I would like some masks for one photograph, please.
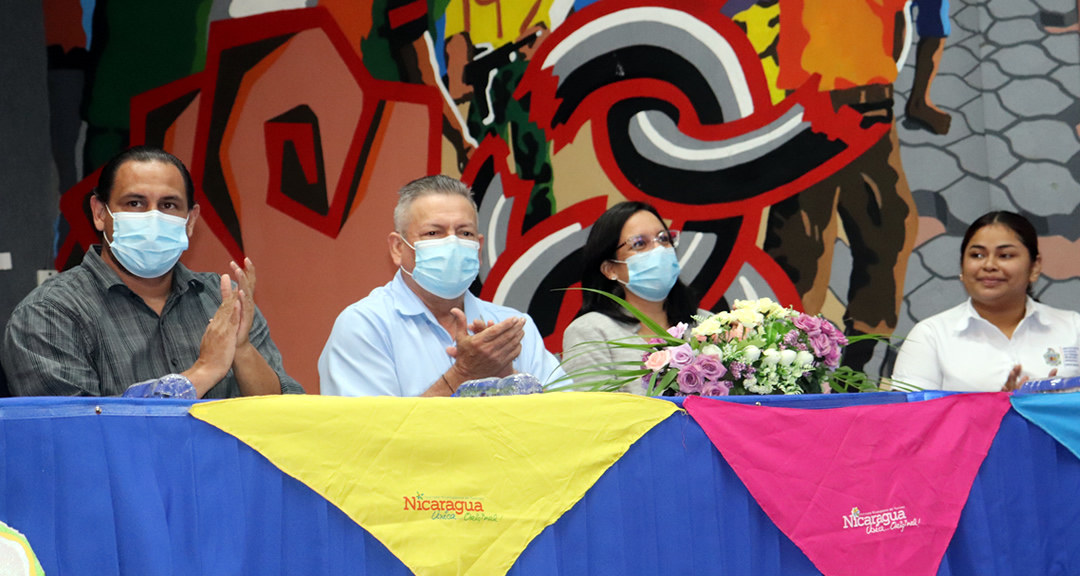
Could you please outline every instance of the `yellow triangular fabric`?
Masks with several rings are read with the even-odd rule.
[[[310,396],[271,396],[219,401],[192,406],[190,414],[242,440],[284,471],[332,502],[375,537],[417,575],[505,574],[533,538],[571,508],[613,463],[646,432],[678,409],[670,402],[625,394],[595,393],[554,393],[537,395],[479,398],[349,398]]]

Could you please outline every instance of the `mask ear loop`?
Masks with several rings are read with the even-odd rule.
[[[114,221],[114,228],[115,226],[115,217],[109,208],[107,203],[102,200],[100,196],[97,196],[100,203],[101,202],[106,209],[109,215]],[[102,234],[103,238],[110,249],[112,244],[110,240],[108,239],[106,227],[103,227]],[[96,195],[96,188],[93,193]],[[114,231],[114,238],[115,236],[115,229]]]
[[[415,254],[416,249],[413,245],[408,242],[402,234],[395,231],[405,244],[411,248]],[[399,270],[405,274],[413,278],[413,274],[407,271],[399,264]]]
[[[629,286],[628,282],[623,282],[617,275],[613,277],[609,277],[609,279],[625,286]],[[627,264],[626,261],[621,261],[613,259],[609,259],[608,262],[623,264]]]

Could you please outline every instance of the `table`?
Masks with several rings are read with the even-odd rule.
[[[194,574],[406,574],[410,573],[386,548],[331,504],[233,437],[186,414],[191,402],[172,400],[19,398],[0,400],[0,520],[27,535],[47,574],[139,575]],[[770,521],[694,420],[680,411],[651,430],[599,479],[582,500],[528,546],[509,574],[574,574],[801,575],[819,574],[804,554]],[[1040,429],[1010,409],[977,476],[939,575],[1080,574],[1080,460]],[[774,405],[819,408],[865,403],[906,402],[935,397],[934,393],[878,393],[742,399]]]

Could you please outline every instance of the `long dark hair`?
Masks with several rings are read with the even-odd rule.
[[[582,254],[581,262],[583,266],[582,286],[607,292],[625,298],[624,286],[617,281],[611,280],[602,274],[600,269],[603,262],[613,259],[620,241],[622,230],[628,219],[638,212],[646,211],[654,215],[663,224],[663,220],[654,207],[643,202],[622,202],[610,208],[593,224]],[[689,288],[679,279],[670,291],[664,303],[664,310],[671,324],[680,322],[693,323],[691,316],[697,312],[697,299],[692,297]],[[592,312],[599,312],[615,320],[629,324],[639,322],[617,303],[602,295],[585,291],[581,308],[577,316]]]
[[[1030,259],[1033,265],[1039,255],[1038,240],[1037,232],[1033,224],[1026,218],[1020,214],[1008,211],[992,211],[980,217],[969,226],[963,238],[960,253],[961,265],[962,267],[964,255],[974,235],[982,228],[992,225],[1002,225],[1015,233],[1029,253]],[[1034,295],[1030,282],[1027,289],[1028,295]]]

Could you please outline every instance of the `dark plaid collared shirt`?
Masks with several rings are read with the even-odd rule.
[[[174,269],[172,290],[160,316],[122,282],[118,275],[101,259],[99,245],[87,252],[81,265],[51,279],[30,293],[14,310],[4,334],[1,360],[14,396],[119,396],[132,384],[189,369],[198,358],[201,340],[207,325],[221,303],[219,274],[194,273],[178,262]],[[303,393],[302,386],[285,373],[280,354],[270,337],[268,325],[257,309],[249,339],[278,375],[283,393]],[[240,397],[240,387],[231,369],[224,379],[206,393],[205,398]]]

